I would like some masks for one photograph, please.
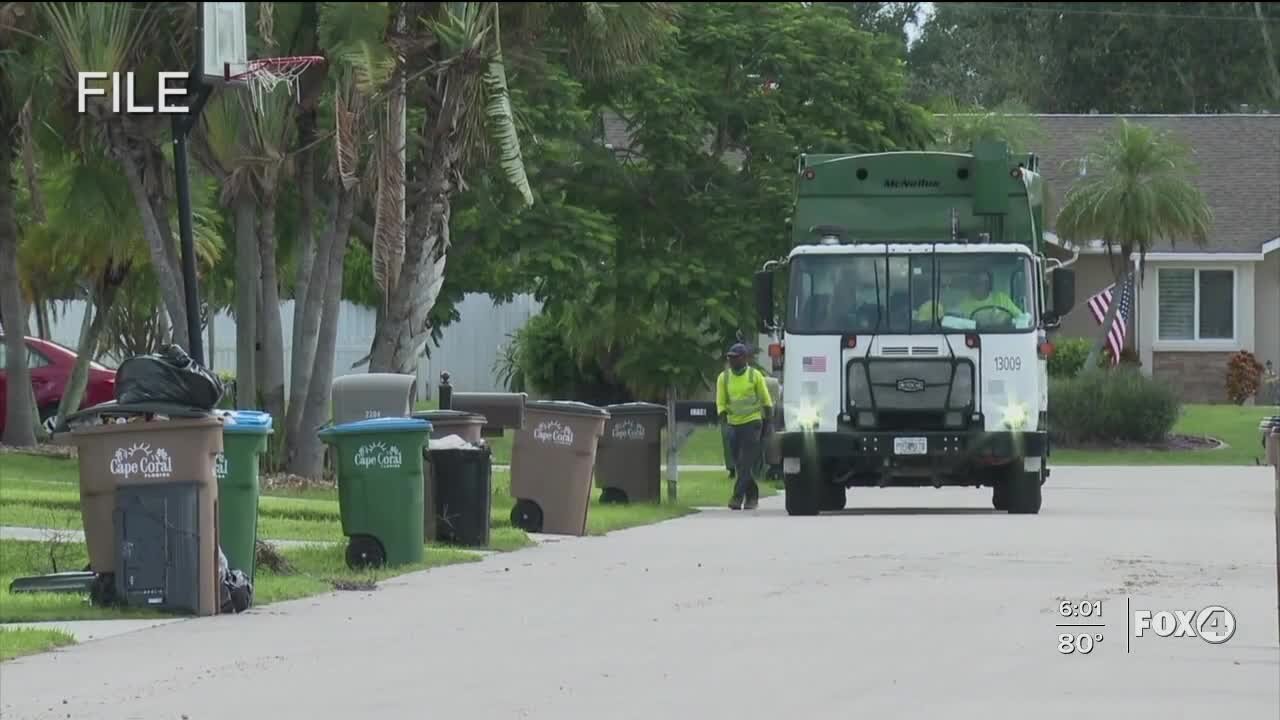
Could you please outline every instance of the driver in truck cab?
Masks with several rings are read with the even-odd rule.
[[[1019,317],[1024,314],[1022,310],[1007,293],[1000,291],[994,291],[994,285],[991,271],[975,270],[970,275],[970,295],[959,302],[956,311],[964,317],[969,319],[978,309],[996,307],[1009,311],[1011,320]]]

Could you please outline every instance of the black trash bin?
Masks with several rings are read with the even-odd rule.
[[[667,419],[666,406],[649,403],[635,402],[606,406],[610,419],[598,444],[595,472],[596,484],[601,489],[600,502],[605,503],[636,503],[659,502],[661,495],[661,435]]]
[[[429,450],[432,480],[431,486],[434,534],[434,541],[455,545],[473,547],[487,547],[490,541],[492,476],[492,458],[490,448],[486,445],[469,448],[465,447]]]

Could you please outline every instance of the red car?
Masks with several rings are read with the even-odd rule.
[[[78,355],[72,350],[52,342],[33,337],[26,337],[28,363],[37,406],[41,419],[46,420],[55,413],[71,377]],[[116,372],[96,362],[90,362],[88,382],[80,407],[82,409],[115,399],[115,386]],[[4,337],[0,334],[0,408],[7,408],[7,349],[4,343]],[[0,410],[0,434],[4,431],[6,413]]]

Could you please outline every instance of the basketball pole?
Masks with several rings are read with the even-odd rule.
[[[205,367],[200,316],[199,292],[193,234],[193,214],[191,206],[188,158],[188,139],[191,131],[195,126],[212,90],[210,84],[202,80],[203,67],[200,61],[188,75],[187,88],[188,98],[194,91],[194,98],[186,113],[175,114],[172,119],[174,162],[180,231],[182,270],[189,341],[188,354],[198,365]],[[203,3],[197,3],[196,27],[196,37],[200,36],[203,24]]]
[[[197,364],[206,366],[203,356],[203,342],[200,319],[200,308],[198,282],[193,235],[193,215],[191,207],[187,139],[210,92],[209,85],[197,81],[195,103],[191,106],[188,114],[175,115],[173,119],[174,159],[179,217],[182,260],[182,269],[189,340],[188,353]]]

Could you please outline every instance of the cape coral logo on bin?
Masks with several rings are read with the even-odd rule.
[[[228,471],[228,466],[225,454],[220,452],[215,456],[214,465],[215,474],[218,479],[222,480],[226,478]]]
[[[149,444],[138,443],[129,448],[118,448],[110,461],[110,471],[112,475],[126,479],[135,476],[140,476],[150,479],[171,478],[173,473],[173,461],[166,449],[160,448],[153,451]]]
[[[534,438],[544,444],[553,444],[563,446],[572,446],[574,439],[574,434],[571,427],[566,426],[557,421],[545,421],[536,427],[533,434]]]
[[[380,442],[375,442],[362,446],[357,450],[354,460],[356,466],[362,468],[375,468],[387,470],[399,469],[402,464],[402,455],[399,448]]]
[[[618,440],[623,440],[640,441],[645,439],[646,433],[644,425],[633,420],[626,420],[615,425],[612,431],[612,438]]]

